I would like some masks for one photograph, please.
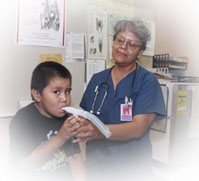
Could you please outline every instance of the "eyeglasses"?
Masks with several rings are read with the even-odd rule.
[[[125,42],[127,46],[127,47],[132,50],[136,50],[134,49],[141,47],[141,45],[137,45],[133,40],[128,40],[121,36],[117,36],[114,42],[118,45],[120,46],[124,45]]]

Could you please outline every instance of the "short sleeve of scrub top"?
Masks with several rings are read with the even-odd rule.
[[[156,77],[151,73],[143,69],[143,73],[140,75],[138,75],[138,76],[135,88],[136,90],[136,98],[135,102],[136,106],[134,108],[134,115],[143,114],[148,114],[155,113],[156,115],[155,121],[156,120],[160,120],[164,118],[165,118],[166,114],[165,106],[162,91],[160,85]]]

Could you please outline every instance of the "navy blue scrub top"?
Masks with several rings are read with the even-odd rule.
[[[104,139],[105,140],[94,140],[87,143],[87,161],[91,168],[104,162],[103,169],[104,165],[111,167],[123,163],[127,166],[130,165],[132,169],[132,164],[135,164],[135,168],[140,164],[150,165],[152,154],[152,150],[150,141],[149,136],[149,129],[141,138],[124,141],[112,141]],[[132,111],[133,116],[141,114],[148,114],[153,113],[157,115],[154,121],[159,120],[165,118],[166,114],[165,106],[161,88],[159,83],[155,76],[150,72],[146,70],[139,65],[136,71],[136,76],[132,93],[133,104]],[[120,105],[125,103],[125,96],[130,96],[131,83],[135,75],[135,71],[130,73],[117,84],[116,90],[114,90],[112,78],[110,74],[107,80],[109,87],[107,96],[103,105],[100,112],[100,115],[96,115],[103,123],[108,124],[115,124],[126,123],[120,120]],[[97,85],[99,85],[106,80],[106,78],[110,69],[107,69],[94,75],[90,81],[85,92],[81,101],[80,105],[85,111],[90,111],[92,106],[95,95],[95,89]],[[100,90],[95,104],[94,111],[98,109],[104,96],[105,87],[102,87]],[[112,166],[108,165],[112,163]]]

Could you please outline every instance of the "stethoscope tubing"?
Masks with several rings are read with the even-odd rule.
[[[112,70],[114,66],[108,71],[108,73],[104,81],[104,83],[103,81],[100,85],[96,86],[95,90],[94,93],[95,91],[95,95],[91,108],[90,113],[94,114],[98,114],[99,116],[102,107],[107,96],[108,92],[109,86],[107,82]],[[94,109],[98,95],[101,87],[105,85],[106,86],[104,95],[100,105],[99,104],[99,108],[98,108],[96,113],[94,110]],[[133,90],[134,84],[136,78],[137,64],[136,65],[135,74],[134,74],[131,84],[129,96],[129,101],[130,99],[129,103],[131,104],[132,102],[132,98],[131,100]]]

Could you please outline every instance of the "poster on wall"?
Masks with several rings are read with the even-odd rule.
[[[52,53],[46,54],[42,53],[41,55],[40,53],[40,62],[52,61],[55,62],[62,64],[62,54],[58,53]]]
[[[88,58],[95,59],[106,59],[107,47],[107,11],[100,9],[92,7],[89,9],[88,24]]]
[[[142,19],[144,22],[150,33],[151,37],[151,38],[147,43],[146,49],[143,54],[143,55],[148,56],[154,56],[155,40],[155,23],[153,21],[147,20]]]
[[[24,0],[19,0],[18,3],[18,9],[17,26],[16,43],[22,45],[36,45],[41,46],[60,47],[64,47],[65,23],[65,0],[28,0],[30,1]]]
[[[90,80],[94,74],[101,71],[105,69],[105,60],[95,60],[87,59],[86,64],[86,83],[88,84]]]
[[[128,20],[131,18],[129,17],[123,16],[116,14],[110,14],[109,17],[109,28],[108,32],[109,30],[109,35],[113,35],[112,36],[114,35],[114,30],[113,30],[116,23],[120,20]]]
[[[66,41],[65,45],[66,51],[66,62],[73,62],[78,60],[79,61],[85,61],[85,38],[86,34],[84,33],[77,33],[67,32],[66,35]]]
[[[178,91],[177,94],[177,115],[185,115],[187,112],[187,91]]]

